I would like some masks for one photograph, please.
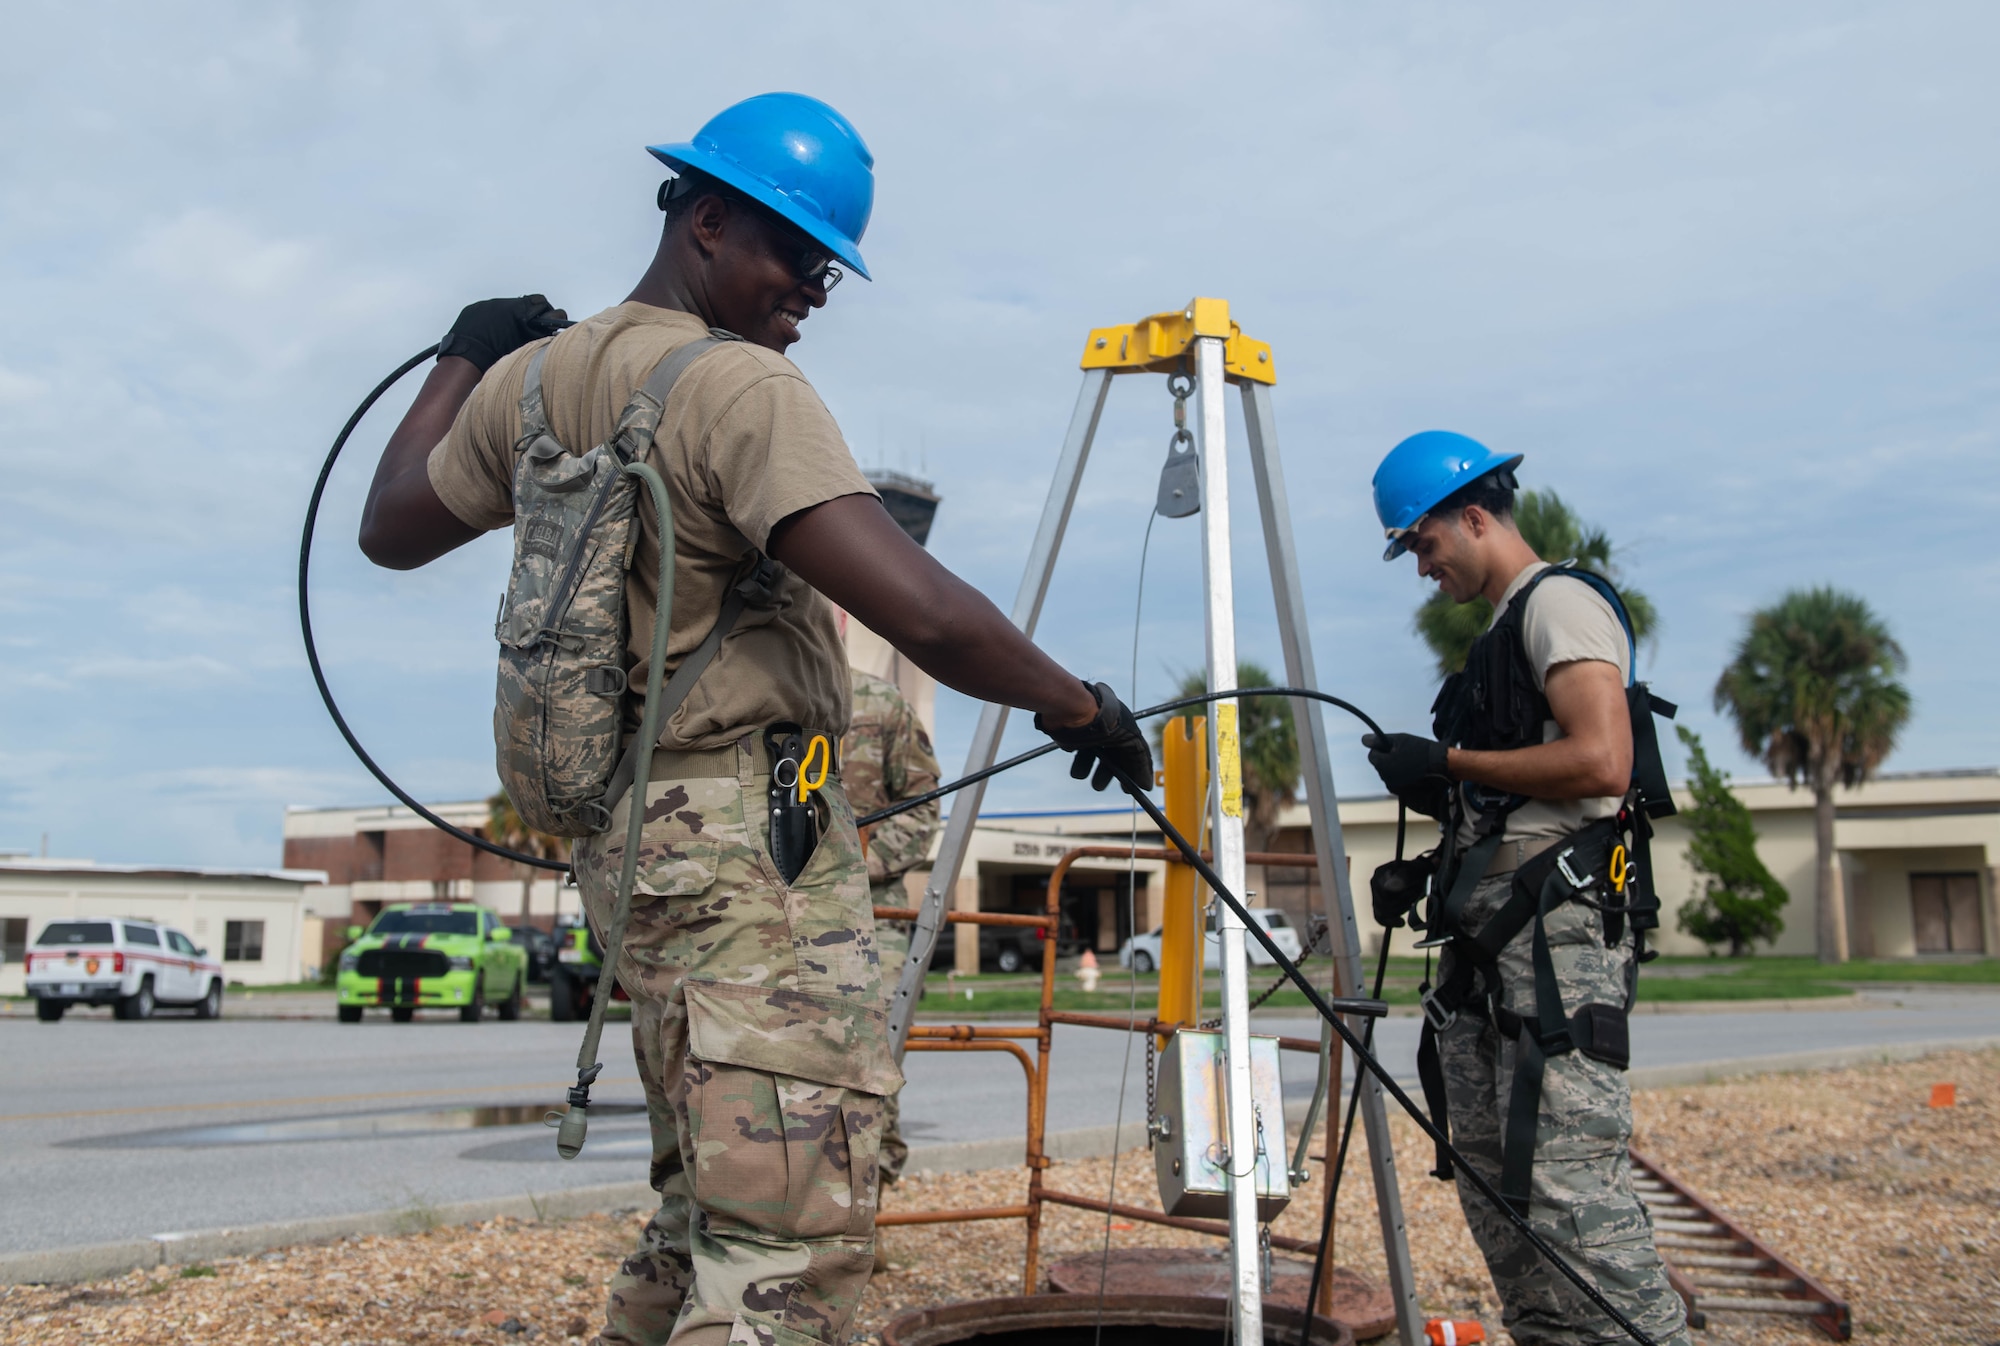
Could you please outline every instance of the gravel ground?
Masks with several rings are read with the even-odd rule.
[[[2000,1052],[1958,1053],[1864,1069],[1753,1078],[1638,1095],[1639,1147],[1852,1302],[1859,1341],[1981,1346],[2000,1340]],[[0,1290],[0,1343],[244,1342],[411,1343],[588,1338],[597,1321],[603,1286],[643,1219],[630,1212],[547,1224],[504,1221],[297,1248],[198,1268],[164,1268],[88,1285]],[[888,1228],[881,1238],[891,1267],[870,1286],[856,1329],[870,1334],[905,1307],[1019,1292],[1024,1237],[1018,1222]],[[1397,1123],[1397,1146],[1415,1263],[1427,1311],[1497,1321],[1497,1303],[1448,1186],[1427,1180],[1426,1142],[1411,1124]],[[888,1195],[890,1210],[986,1206],[1019,1202],[1025,1185],[1018,1169],[969,1174],[913,1175]],[[1354,1165],[1361,1178],[1343,1197],[1335,1244],[1339,1260],[1372,1277],[1383,1274],[1365,1165]],[[1104,1217],[1051,1206],[1044,1223],[1043,1263],[1102,1246]],[[1705,1346],[1772,1346],[1820,1339],[1800,1326],[1738,1316],[1695,1336]],[[1059,1163],[1047,1177],[1053,1188],[1101,1195],[1110,1186],[1111,1159]],[[1137,1151],[1117,1161],[1121,1200],[1157,1205],[1149,1156]],[[1109,1234],[1114,1246],[1208,1245],[1204,1237],[1116,1221]],[[1319,1220],[1317,1195],[1296,1200],[1276,1224],[1277,1232],[1310,1238]],[[1930,1109],[1931,1085],[1955,1083],[1957,1106]]]

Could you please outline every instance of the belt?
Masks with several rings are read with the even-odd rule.
[[[1483,877],[1488,880],[1509,875],[1542,853],[1568,840],[1567,836],[1551,838],[1540,838],[1503,841],[1490,862]]]
[[[746,751],[754,777],[768,777],[771,771],[771,763],[767,744],[762,733],[753,733],[738,742],[707,750],[680,750],[660,748],[654,751],[649,779],[653,781],[733,777],[740,773]],[[836,779],[840,776],[839,739],[827,734],[828,742],[832,745],[833,761],[829,776]]]

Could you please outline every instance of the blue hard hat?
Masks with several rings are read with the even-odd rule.
[[[826,103],[802,94],[777,92],[758,95],[733,105],[710,119],[689,143],[647,146],[650,153],[671,167],[697,170],[718,179],[802,230],[862,277],[871,278],[857,248],[872,211],[874,188],[872,155],[851,123]]]
[[[1522,461],[1525,455],[1500,453],[1465,435],[1435,429],[1412,435],[1395,446],[1378,467],[1371,482],[1376,510],[1389,541],[1383,560],[1392,560],[1408,549],[1408,537],[1438,503],[1472,481],[1499,468],[1510,468]]]

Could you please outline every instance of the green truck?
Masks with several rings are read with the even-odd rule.
[[[418,1008],[456,1008],[463,1022],[478,1022],[486,1006],[492,1004],[501,1020],[518,1020],[525,999],[528,953],[491,912],[471,903],[393,904],[379,913],[365,931],[359,926],[348,927],[349,946],[339,956],[337,980],[338,1018],[342,1023],[359,1023],[368,1007],[388,1008],[394,1022],[410,1022]]]

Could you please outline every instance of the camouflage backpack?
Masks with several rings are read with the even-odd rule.
[[[711,336],[677,348],[664,358],[628,403],[611,438],[581,455],[571,454],[550,432],[543,405],[541,375],[546,346],[531,355],[524,383],[513,495],[516,514],[513,567],[495,627],[500,652],[494,725],[499,776],[524,823],[537,830],[571,838],[607,831],[615,806],[635,775],[639,743],[622,752],[629,665],[626,576],[638,548],[637,481],[621,468],[645,455],[674,384],[690,364],[734,335],[712,330]],[[758,555],[746,578],[730,592],[715,627],[661,690],[661,725],[693,686],[745,606],[768,598],[776,567]]]

